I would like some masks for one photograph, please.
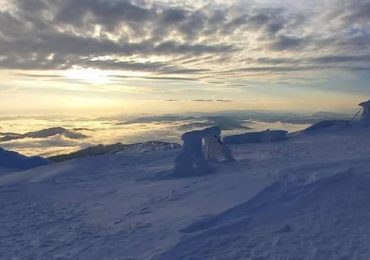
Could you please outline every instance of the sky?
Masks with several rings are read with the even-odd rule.
[[[358,103],[370,98],[370,0],[308,0],[304,1],[290,0],[126,0],[0,0],[0,114],[12,115],[33,114],[89,114],[122,113],[126,114],[145,113],[177,113],[193,111],[210,111],[256,109],[314,111],[356,111]]]

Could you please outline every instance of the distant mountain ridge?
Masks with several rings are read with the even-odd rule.
[[[44,138],[57,135],[62,135],[68,138],[73,139],[82,139],[87,137],[86,135],[60,127],[54,127],[52,128],[43,129],[41,130],[32,132],[28,132],[24,134],[12,133],[0,133],[0,135],[4,135],[0,139],[0,141],[4,141],[2,142],[8,141],[26,138]]]
[[[246,110],[248,111],[228,111],[209,113],[193,113],[181,116],[177,115],[169,114],[154,116],[148,116],[140,117],[118,123],[120,125],[131,124],[154,123],[159,123],[187,121],[188,122],[177,127],[181,130],[190,130],[193,126],[195,127],[199,126],[204,127],[212,125],[220,125],[224,130],[239,129],[247,129],[248,127],[244,125],[249,121],[277,122],[297,124],[313,124],[323,120],[334,119],[351,119],[351,114],[331,112],[321,111],[309,114],[309,113],[288,112],[260,111]]]
[[[202,116],[189,116],[167,115],[160,115],[158,116],[153,116],[141,117],[134,119],[118,123],[118,125],[141,124],[153,123],[157,124],[170,123],[179,123],[176,128],[182,131],[186,131],[198,128],[207,127],[216,125],[220,126],[222,130],[237,130],[244,129],[246,130],[250,128],[244,125],[246,120],[243,120],[231,117],[214,115]]]

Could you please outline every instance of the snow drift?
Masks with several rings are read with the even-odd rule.
[[[187,236],[180,243],[156,259],[249,259],[286,259],[288,255],[290,259],[367,259],[370,255],[370,250],[367,246],[370,242],[370,221],[368,217],[370,210],[370,205],[367,201],[370,196],[370,171],[354,173],[350,170],[303,185],[289,184],[277,182],[266,188],[254,198],[217,216],[185,228],[183,232],[196,234]],[[337,240],[337,244],[333,247],[331,243]]]

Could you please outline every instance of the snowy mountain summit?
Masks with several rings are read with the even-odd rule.
[[[153,149],[144,152],[139,149],[75,159],[6,175],[0,177],[0,212],[2,224],[0,231],[0,259],[200,259],[370,259],[370,206],[369,202],[370,192],[370,128],[365,125],[353,125],[349,127],[341,121],[340,125],[323,123],[311,131],[303,131],[293,135],[281,142],[229,144],[237,162],[232,163],[210,162],[213,172],[208,175],[177,178],[172,176],[175,158],[179,155],[181,149]]]

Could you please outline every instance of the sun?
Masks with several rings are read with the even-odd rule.
[[[109,83],[110,79],[111,79],[110,74],[110,72],[102,70],[90,68],[73,68],[75,69],[70,69],[65,71],[62,75],[68,79],[82,81],[93,84],[104,84]]]

